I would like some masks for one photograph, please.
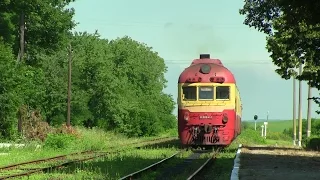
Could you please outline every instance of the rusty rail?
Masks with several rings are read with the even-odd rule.
[[[51,160],[54,160],[66,158],[66,157],[72,155],[70,156],[81,154],[91,153],[94,151],[81,151],[83,152],[78,152],[69,154],[61,155],[53,157],[40,159],[36,160],[28,161],[20,163],[13,164],[6,166],[0,167],[0,172],[4,170],[14,169],[14,168],[22,165],[33,164],[43,162],[47,162]]]
[[[218,154],[220,153],[221,149],[222,148],[218,148],[218,149],[214,151],[212,157],[211,157],[207,160],[192,174],[187,178],[187,180],[191,180],[196,178],[196,176],[198,176],[203,169],[211,163],[213,163],[215,160]]]
[[[0,179],[6,179],[16,177],[27,176],[37,172],[48,171],[49,169],[53,169],[59,167],[65,166],[65,165],[79,161],[82,161],[96,158],[107,154],[105,153],[101,153],[98,155],[91,151],[83,151],[83,152],[57,156],[55,157],[48,158],[31,161],[11,165],[3,167],[0,169],[0,173],[8,172],[11,174],[7,175],[0,176]],[[52,162],[50,161],[57,162],[57,164],[56,165],[52,165],[48,167],[30,168],[19,168],[20,166],[27,165],[39,164],[41,163]],[[67,159],[67,157],[77,156],[80,155],[91,155],[88,157],[79,159],[71,160],[67,160],[67,162],[63,162]],[[17,169],[22,170],[25,172],[15,173],[10,173],[10,169],[11,171],[13,169]],[[59,163],[59,160],[62,160],[62,162]]]
[[[127,175],[119,179],[122,180],[128,179],[132,180],[131,179],[140,175],[148,170],[149,170],[165,162],[170,159],[171,159],[182,152],[183,151],[179,151],[172,155],[167,158],[161,160],[144,168],[142,169]]]

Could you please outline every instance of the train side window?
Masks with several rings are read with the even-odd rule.
[[[182,87],[184,96],[183,100],[187,100],[185,101],[192,100],[196,100],[196,87],[194,86],[190,86],[186,87]]]
[[[204,87],[199,87],[199,100],[213,100],[214,97],[212,96],[214,95],[213,90],[214,90],[212,86],[211,87],[209,86],[202,86]]]
[[[216,89],[216,99],[219,100],[229,100],[230,96],[230,87],[228,86],[217,86]]]

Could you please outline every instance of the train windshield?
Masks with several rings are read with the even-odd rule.
[[[213,100],[213,95],[214,95],[213,91],[213,87],[211,86],[212,87],[208,86],[202,86],[204,87],[199,87],[199,100]]]
[[[187,87],[182,87],[183,91],[184,98],[182,99],[185,101],[196,100],[196,87],[194,86],[189,86]]]
[[[228,86],[217,86],[216,89],[216,99],[219,100],[229,100],[230,96],[229,98],[230,94],[230,87]]]

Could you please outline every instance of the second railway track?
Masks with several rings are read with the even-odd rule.
[[[9,165],[0,167],[0,179],[5,179],[24,176],[28,176],[35,173],[44,172],[56,168],[68,165],[69,164],[84,161],[91,160],[100,157],[105,156],[109,154],[118,152],[125,151],[125,149],[119,149],[111,148],[110,151],[104,152],[85,151],[63,155],[47,158],[40,159],[19,163]],[[177,138],[159,138],[157,139],[149,140],[140,142],[130,143],[122,146],[131,146],[137,148],[156,143],[168,141]]]

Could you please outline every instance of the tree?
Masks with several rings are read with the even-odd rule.
[[[17,121],[15,121],[16,117],[17,110],[21,102],[21,96],[17,92],[19,81],[18,83],[19,75],[19,69],[15,67],[13,55],[11,49],[0,39],[0,69],[1,73],[0,80],[0,137],[11,137],[15,134],[17,125]]]
[[[174,123],[174,118],[171,114],[174,107],[172,97],[162,93],[165,84],[164,73],[166,69],[163,59],[158,56],[156,52],[151,51],[151,48],[128,37],[118,38],[114,40],[110,41],[100,38],[98,34],[76,33],[72,43],[75,55],[74,59],[73,90],[85,93],[79,96],[83,105],[87,102],[88,112],[87,120],[92,119],[93,125],[101,127],[108,130],[113,130],[124,133],[131,136],[139,136],[154,135],[166,129],[172,128]],[[74,108],[76,96],[72,103]]]
[[[14,54],[18,54],[19,50],[19,21],[22,16],[25,26],[25,35],[26,47],[28,54],[28,62],[32,64],[37,63],[34,56],[40,52],[54,52],[64,46],[71,34],[69,31],[76,26],[72,19],[74,13],[74,9],[64,9],[68,4],[75,0],[61,0],[57,1],[45,0],[5,0],[0,2],[0,34],[6,43],[12,46]]]
[[[99,34],[77,33],[71,35],[70,31],[76,24],[71,20],[74,13],[73,9],[69,10],[64,8],[73,0],[61,0],[53,2],[46,0],[25,0],[19,1],[5,0],[0,2],[0,61],[0,69],[2,73],[0,79],[0,134],[6,137],[13,136],[16,132],[17,116],[24,117],[29,113],[25,111],[18,111],[22,109],[30,111],[37,110],[46,121],[52,126],[61,125],[66,119],[67,91],[67,44],[71,42],[74,52],[72,67],[72,98],[71,103],[72,125],[81,125],[91,121],[91,126],[97,126],[106,130],[114,130],[132,136],[143,136],[154,135],[174,126],[175,119],[171,114],[174,108],[174,103],[172,97],[162,92],[166,82],[164,75],[166,68],[164,61],[151,47],[127,37],[118,38],[114,40],[108,40],[100,38]],[[15,57],[19,52],[19,26],[25,31],[26,47],[26,55],[21,63],[16,63]],[[19,21],[20,17],[25,23]]]
[[[319,57],[320,53],[320,25],[318,20],[315,15],[319,13],[313,7],[310,1],[306,2],[302,1],[274,0],[269,1],[255,0],[246,0],[243,9],[240,10],[240,14],[246,15],[245,24],[267,34],[267,48],[274,64],[278,66],[277,73],[283,78],[288,79],[293,75],[293,71],[289,70],[292,68],[297,68],[301,62],[305,64],[302,75],[296,77],[300,80],[305,80],[309,82],[311,86],[320,89],[320,61]],[[319,6],[320,2],[316,2],[315,7]],[[316,98],[313,99],[320,105]]]
[[[249,26],[258,29],[258,30],[267,34],[272,34],[273,22],[276,19],[281,18],[285,21],[288,26],[296,26],[300,23],[305,23],[308,25],[318,25],[320,22],[319,18],[320,12],[317,10],[320,6],[320,2],[316,0],[305,1],[295,0],[267,0],[269,1],[261,0],[245,0],[245,3],[242,9],[240,9],[239,13],[246,16],[244,23]]]

